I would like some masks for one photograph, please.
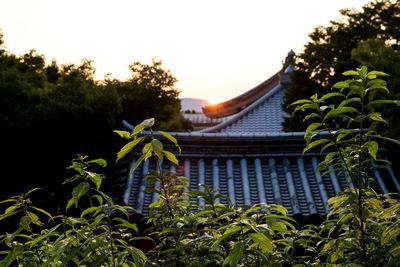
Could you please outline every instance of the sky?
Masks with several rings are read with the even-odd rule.
[[[359,8],[371,0],[282,0],[278,1],[266,0],[229,1],[221,0],[203,0],[199,1],[185,0],[145,0],[63,0],[0,0],[0,28],[3,32],[6,50],[21,55],[32,49],[45,56],[49,64],[55,58],[59,64],[80,63],[82,58],[93,59],[96,70],[95,78],[101,80],[106,74],[111,73],[113,78],[124,80],[130,77],[128,65],[137,61],[147,64],[151,63],[153,57],[163,61],[164,68],[169,69],[178,80],[177,87],[181,92],[181,97],[201,98],[215,102],[228,100],[253,88],[280,70],[283,60],[292,48],[298,54],[309,39],[308,35],[318,25],[328,26],[330,20],[340,18],[339,9],[346,8]]]

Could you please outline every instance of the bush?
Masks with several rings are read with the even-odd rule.
[[[132,132],[114,131],[129,141],[118,153],[117,160],[121,159],[139,144],[143,145],[142,154],[130,170],[130,177],[137,166],[152,156],[156,157],[159,171],[151,171],[146,178],[148,184],[157,183],[157,187],[144,190],[158,194],[158,201],[150,205],[150,214],[145,218],[148,228],[144,233],[139,233],[136,224],[129,221],[129,211],[133,208],[116,205],[100,188],[105,176],[92,171],[92,165],[105,167],[106,163],[103,159],[88,160],[87,156],[80,156],[68,167],[77,173],[63,183],[75,183],[71,197],[66,205],[66,213],[74,209],[77,216],[65,215],[54,217],[43,209],[34,206],[29,198],[37,189],[32,190],[25,194],[5,200],[0,203],[10,205],[0,217],[0,221],[19,215],[17,229],[0,237],[6,248],[0,252],[4,257],[0,266],[139,266],[146,263],[162,266],[317,266],[335,265],[346,266],[371,266],[377,264],[387,266],[398,266],[400,262],[400,245],[398,238],[400,231],[400,201],[378,194],[370,187],[371,173],[375,168],[381,168],[386,161],[378,158],[381,154],[379,141],[400,142],[383,136],[371,129],[377,123],[387,123],[378,112],[374,111],[374,106],[384,104],[400,104],[397,100],[373,100],[379,91],[387,92],[385,82],[377,77],[386,75],[378,71],[367,72],[366,67],[343,73],[353,78],[334,85],[339,90],[320,97],[316,94],[309,99],[295,101],[296,110],[312,110],[306,120],[312,120],[305,133],[307,145],[303,152],[324,144],[321,152],[328,149],[325,159],[319,165],[319,171],[325,173],[328,166],[345,173],[351,187],[329,200],[330,210],[327,220],[320,225],[309,225],[297,230],[297,223],[288,216],[284,207],[276,205],[258,204],[251,207],[237,207],[226,197],[202,184],[200,190],[186,191],[188,180],[171,172],[163,172],[160,167],[163,159],[179,164],[175,155],[165,150],[161,141],[156,139],[153,131],[154,119],[148,119],[137,125]],[[141,240],[151,240],[155,246],[145,253],[132,245]],[[338,118],[347,123],[349,128],[335,129],[336,124],[331,121]],[[180,149],[176,139],[165,132],[157,132],[176,145]],[[318,139],[318,133],[328,131],[330,138]],[[223,205],[218,201],[223,198],[227,199],[228,205]],[[339,104],[328,104],[329,100],[339,100]],[[41,220],[47,216],[50,220],[45,225]],[[192,200],[198,198],[199,202]]]

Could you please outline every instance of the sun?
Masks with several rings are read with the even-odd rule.
[[[213,105],[217,104],[218,102],[219,104],[219,97],[215,94],[213,94],[208,97],[208,102]]]

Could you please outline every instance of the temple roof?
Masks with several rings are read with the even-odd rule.
[[[247,107],[272,90],[281,83],[281,84],[286,82],[282,80],[281,75],[292,71],[293,69],[294,58],[295,54],[292,49],[288,54],[284,62],[282,69],[275,74],[257,86],[234,98],[230,100],[220,103],[213,105],[206,106],[202,108],[205,115],[211,118],[219,118],[233,115],[243,110]],[[287,77],[284,79],[287,80]]]
[[[219,189],[222,194],[227,196],[237,205],[252,205],[258,203],[276,204],[283,205],[288,211],[291,216],[298,215],[306,218],[313,215],[324,216],[328,213],[327,200],[346,188],[348,183],[343,175],[336,172],[332,172],[322,177],[316,172],[318,164],[322,156],[318,151],[310,151],[302,157],[302,152],[305,146],[304,133],[300,132],[284,133],[281,124],[284,114],[281,106],[285,90],[290,82],[290,74],[294,69],[292,63],[294,53],[290,52],[281,71],[248,93],[225,103],[235,104],[241,102],[245,103],[241,111],[217,125],[197,132],[185,133],[169,133],[177,139],[183,153],[179,155],[176,147],[160,135],[156,137],[164,142],[164,149],[176,154],[179,161],[179,167],[166,161],[162,166],[164,171],[173,170],[178,175],[187,177],[189,181],[189,189],[201,189],[198,184],[206,184],[213,189]],[[148,214],[150,204],[158,199],[158,194],[141,192],[144,188],[158,185],[148,185],[144,179],[150,170],[156,170],[155,160],[148,160],[134,172],[133,179],[127,179],[126,191],[124,197],[125,202],[144,215]],[[373,186],[378,193],[400,192],[400,185],[390,166],[388,171],[377,171],[373,173],[375,180]],[[141,149],[131,153],[128,158],[123,161],[119,173],[128,177],[130,167],[141,154]],[[133,130],[133,126],[124,121],[126,127]],[[320,133],[322,139],[325,133]],[[226,204],[225,199],[220,201]],[[258,98],[252,99],[256,94]]]
[[[270,78],[265,81],[254,88],[246,92],[245,93],[225,102],[220,103],[213,105],[203,107],[203,113],[207,116],[211,118],[219,118],[229,116],[235,114],[239,112],[264,95],[272,89],[279,84],[279,72]]]
[[[182,154],[178,156],[179,166],[165,161],[162,166],[163,171],[175,171],[178,176],[186,176],[189,180],[189,189],[196,189],[201,190],[200,184],[206,184],[212,189],[219,189],[222,194],[227,196],[237,205],[253,205],[257,203],[277,204],[282,205],[286,208],[291,216],[300,216],[307,218],[313,215],[325,216],[329,211],[327,205],[327,200],[346,188],[348,183],[343,175],[336,171],[326,175],[322,176],[316,172],[321,156],[316,150],[302,156],[302,150],[304,146],[304,140],[301,133],[292,133],[273,135],[238,135],[199,133],[192,134],[172,133],[179,141],[182,149]],[[125,202],[144,215],[148,214],[150,204],[157,200],[158,195],[154,193],[143,193],[142,189],[157,186],[146,184],[145,178],[149,171],[157,169],[155,159],[147,161],[133,173],[133,179],[128,179],[127,189],[124,198]],[[378,193],[387,193],[391,191],[400,191],[400,186],[390,166],[388,171],[375,171],[373,187]],[[129,158],[123,164],[124,174],[129,173],[129,165],[133,164],[140,154],[131,153]],[[163,141],[165,149],[176,152],[174,145]],[[156,137],[163,140],[162,135]],[[222,203],[226,204],[225,200],[221,199]]]
[[[215,126],[201,130],[201,132],[208,133],[268,133],[266,132],[275,133],[282,132],[282,123],[285,116],[287,116],[281,107],[286,86],[278,84],[270,90],[256,101],[246,108],[237,114],[231,117],[227,120]]]

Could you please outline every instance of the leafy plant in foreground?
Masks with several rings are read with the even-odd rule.
[[[13,216],[21,215],[18,229],[14,233],[1,236],[2,242],[10,249],[0,252],[7,256],[0,262],[0,266],[115,266],[138,266],[146,261],[144,253],[131,245],[134,240],[141,239],[135,236],[137,229],[136,225],[128,221],[128,208],[114,204],[109,196],[99,190],[104,176],[88,170],[91,164],[96,164],[104,167],[107,163],[101,159],[87,161],[87,156],[80,156],[74,160],[69,168],[75,170],[77,174],[68,179],[63,183],[79,182],[72,191],[72,196],[66,207],[67,211],[72,207],[79,208],[83,198],[89,201],[90,206],[80,211],[80,217],[64,216],[57,216],[53,217],[47,212],[32,205],[28,197],[36,188],[21,196],[15,196],[0,203],[5,204],[9,203],[14,204],[7,208],[4,213],[0,216],[0,220]],[[38,213],[48,216],[52,220],[50,228],[43,228],[44,224],[39,219]],[[118,211],[123,216],[115,216]]]
[[[122,148],[118,154],[117,160],[123,157],[137,145],[149,138],[149,142],[143,145],[142,153],[130,171],[130,177],[140,163],[154,155],[157,161],[158,171],[151,171],[145,179],[149,185],[155,184],[160,185],[153,188],[148,188],[143,191],[158,194],[158,200],[150,205],[150,213],[146,219],[149,226],[147,233],[157,241],[155,248],[148,252],[149,261],[155,264],[163,264],[179,266],[219,266],[223,265],[236,266],[242,266],[246,265],[255,266],[276,264],[277,265],[294,263],[293,259],[288,259],[287,255],[291,253],[290,249],[285,249],[290,241],[289,236],[294,228],[295,221],[288,217],[286,209],[281,206],[273,205],[259,204],[252,207],[238,207],[231,203],[228,198],[219,194],[217,190],[211,190],[207,185],[201,184],[200,190],[187,191],[188,180],[184,177],[178,177],[171,171],[163,172],[161,165],[165,157],[178,166],[178,160],[172,153],[165,151],[161,142],[156,137],[165,137],[171,141],[180,149],[175,138],[164,132],[153,132],[154,119],[148,119],[135,127],[132,133],[124,131],[116,131],[121,137],[131,140]],[[230,204],[226,206],[218,201],[224,197]]]
[[[304,152],[317,146],[324,145],[320,152],[328,151],[325,158],[319,165],[318,169],[323,175],[333,171],[344,173],[351,187],[328,201],[332,212],[328,213],[328,219],[321,227],[322,232],[328,235],[320,254],[327,259],[327,263],[354,264],[358,263],[367,266],[380,262],[391,266],[399,263],[399,244],[396,239],[400,229],[394,220],[399,218],[398,212],[399,208],[398,202],[394,200],[387,200],[383,197],[378,195],[372,188],[374,170],[378,168],[386,168],[385,164],[391,164],[387,161],[380,158],[379,141],[387,141],[400,144],[400,141],[382,136],[373,129],[378,124],[389,124],[379,112],[375,112],[375,107],[384,104],[391,104],[400,105],[400,101],[396,100],[375,99],[382,93],[388,93],[386,82],[378,77],[387,75],[379,71],[368,72],[365,66],[359,69],[342,73],[353,78],[335,84],[332,88],[340,90],[326,94],[319,98],[315,94],[309,99],[297,100],[291,105],[297,105],[295,112],[299,110],[312,112],[304,118],[313,122],[307,128],[304,135],[307,145]],[[347,122],[347,128],[336,129],[338,118],[342,124]],[[320,137],[320,132],[328,132],[328,138]],[[336,102],[328,103],[331,99],[340,100]],[[389,236],[387,228],[391,229]]]

